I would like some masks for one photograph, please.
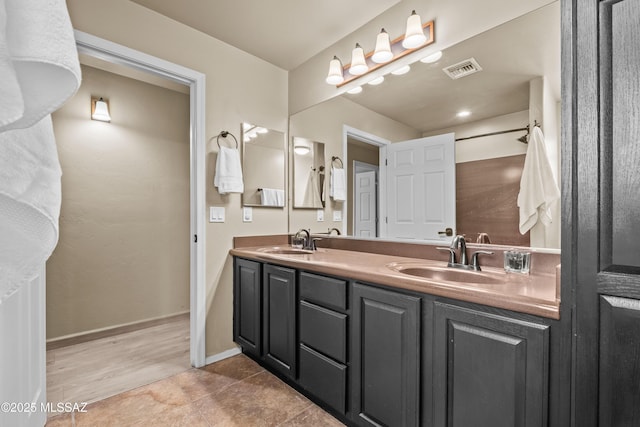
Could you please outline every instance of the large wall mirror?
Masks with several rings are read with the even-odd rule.
[[[244,191],[242,198],[243,206],[282,208],[286,203],[285,183],[286,179],[285,164],[286,154],[285,150],[286,142],[284,133],[249,123],[242,123]]]
[[[383,83],[376,86],[364,85],[362,93],[351,95],[346,93],[290,116],[290,132],[325,142],[327,156],[339,156],[344,159],[350,186],[355,186],[351,175],[381,168],[376,179],[381,188],[385,186],[383,167],[384,141],[394,143],[448,133],[455,133],[456,203],[456,231],[467,234],[467,239],[475,242],[479,230],[472,229],[475,222],[492,223],[491,243],[519,246],[530,246],[560,249],[560,202],[554,208],[552,225],[518,237],[517,217],[514,224],[506,225],[518,211],[516,203],[521,173],[527,148],[526,127],[537,122],[541,124],[555,180],[559,180],[560,136],[560,2],[556,1],[445,49],[441,58],[435,63],[413,63],[409,73],[399,76],[387,75]],[[351,188],[345,205],[328,204],[327,209],[342,209],[344,221],[338,224],[345,235],[356,235],[355,217],[358,199]],[[479,64],[481,71],[458,79],[451,79],[442,69],[472,58]],[[463,110],[471,111],[471,116],[461,117],[456,114]],[[299,224],[294,211],[290,224]],[[383,143],[371,144],[371,136]],[[503,236],[502,230],[509,227],[510,231]],[[360,139],[359,132],[368,136]],[[378,217],[378,225],[385,219]]]
[[[302,137],[292,137],[293,164],[293,190],[294,194],[293,203],[294,208],[322,209],[325,204],[325,144]]]

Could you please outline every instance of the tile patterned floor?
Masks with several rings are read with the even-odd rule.
[[[106,426],[187,426],[191,427],[236,426],[276,426],[289,427],[312,426],[335,427],[344,425],[243,354],[238,355],[199,369],[193,369],[154,383],[88,405],[85,412],[70,413],[50,418],[47,423],[47,427],[89,426],[93,427]]]

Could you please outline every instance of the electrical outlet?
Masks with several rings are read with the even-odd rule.
[[[252,207],[244,207],[243,210],[243,222],[252,222]]]
[[[340,210],[334,210],[333,213],[333,221],[336,222],[341,222],[342,220],[342,211]]]
[[[214,206],[210,207],[210,213],[209,222],[214,223],[223,223],[225,220],[225,208],[223,207],[219,207]]]
[[[321,209],[317,210],[317,221],[319,222],[323,222],[324,220],[324,210],[319,210]]]

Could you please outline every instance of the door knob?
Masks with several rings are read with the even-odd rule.
[[[452,228],[447,227],[444,231],[439,231],[438,234],[440,236],[453,236],[453,232]]]

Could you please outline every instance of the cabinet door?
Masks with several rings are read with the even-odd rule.
[[[434,309],[434,413],[436,426],[461,427],[489,426],[494,427],[530,427],[547,425],[548,377],[548,326],[509,318],[436,302]]]
[[[295,282],[295,270],[272,265],[264,265],[263,270],[263,353],[264,361],[277,370],[293,379],[296,377],[296,291]]]
[[[245,353],[253,354],[256,357],[260,357],[262,352],[261,315],[261,264],[257,262],[236,258],[234,261],[234,341],[242,347]]]
[[[353,420],[360,425],[415,426],[419,423],[420,375],[419,357],[420,353],[420,299],[415,297],[364,285],[353,284],[352,354],[352,390]]]

